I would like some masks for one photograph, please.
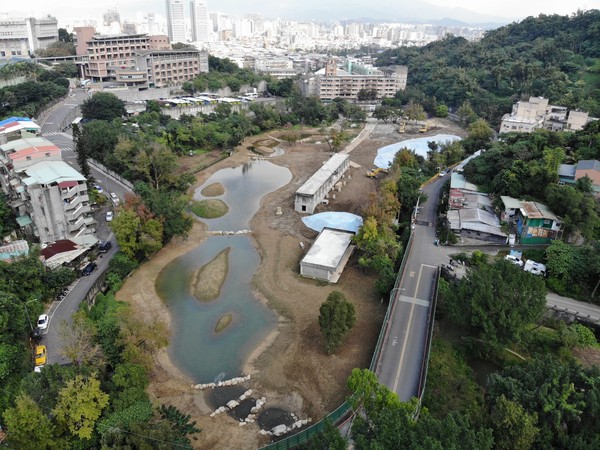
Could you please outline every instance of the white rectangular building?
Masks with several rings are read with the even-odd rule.
[[[326,196],[349,168],[350,162],[348,154],[341,153],[337,153],[330,158],[318,171],[297,190],[295,198],[295,211],[299,212],[312,214],[317,206],[324,200]]]
[[[300,272],[302,276],[325,281],[332,283],[337,283],[349,258],[354,250],[355,246],[351,244],[354,232],[330,228],[325,227],[321,232],[310,249],[301,261],[300,266]]]

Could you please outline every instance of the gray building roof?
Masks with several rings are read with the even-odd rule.
[[[505,209],[518,209],[522,206],[520,200],[513,198],[509,196],[501,196],[501,199],[504,205]]]
[[[575,168],[575,170],[592,170],[599,171],[600,173],[600,161],[596,160],[583,160],[578,162]]]
[[[341,165],[349,158],[349,155],[344,153],[337,153],[330,158],[317,172],[298,189],[296,193],[300,195],[311,196],[315,194],[318,190]]]
[[[78,172],[73,168],[63,161],[43,161],[29,167],[24,170],[28,177],[22,181],[28,186],[36,184],[50,184],[56,182],[56,183],[64,181],[86,181],[85,177]]]
[[[476,192],[479,190],[475,184],[468,182],[465,178],[461,173],[456,173],[454,170],[451,175],[451,189],[462,189]]]
[[[569,164],[561,164],[558,169],[558,173],[559,177],[573,178],[575,177],[576,169],[575,165]]]
[[[324,228],[318,236],[314,243],[302,260],[302,264],[308,264],[328,268],[332,270],[336,269],[343,257],[351,242],[354,233],[348,231],[329,228]]]

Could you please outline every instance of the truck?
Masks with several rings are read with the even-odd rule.
[[[546,274],[546,267],[544,264],[536,262],[532,260],[527,260],[524,265],[523,269],[527,272],[537,275],[545,276]]]

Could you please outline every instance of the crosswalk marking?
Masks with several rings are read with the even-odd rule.
[[[49,132],[45,133],[42,133],[43,138],[44,137],[51,136],[56,136],[61,135],[61,132]]]

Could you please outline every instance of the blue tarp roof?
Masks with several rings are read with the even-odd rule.
[[[361,216],[345,212],[325,212],[316,214],[302,218],[303,223],[308,227],[316,231],[321,232],[324,227],[326,227],[355,232],[358,232],[359,227],[362,226],[363,220]]]
[[[22,121],[31,121],[31,119],[30,118],[18,117],[11,117],[0,121],[0,126],[2,126],[10,123]]]
[[[395,155],[400,149],[405,148],[415,151],[416,154],[427,158],[427,154],[430,150],[428,147],[428,142],[434,141],[440,145],[446,143],[450,143],[462,139],[457,135],[439,134],[434,136],[406,140],[380,148],[377,153],[374,163],[377,167],[386,169],[390,167]]]

